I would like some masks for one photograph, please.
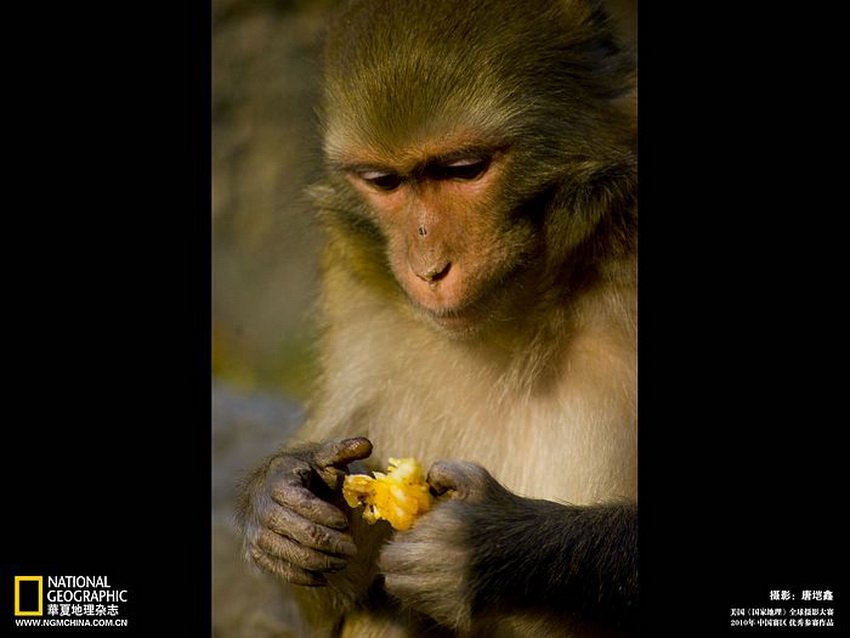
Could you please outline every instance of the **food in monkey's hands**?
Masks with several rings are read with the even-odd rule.
[[[371,524],[381,519],[388,521],[394,529],[402,531],[410,528],[417,517],[430,509],[432,499],[420,464],[414,458],[389,458],[388,473],[374,472],[375,478],[365,475],[350,475],[345,477],[343,488],[343,495],[348,505],[353,508],[362,505],[366,507],[363,513],[364,519]]]

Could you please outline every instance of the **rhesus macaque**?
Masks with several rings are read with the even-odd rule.
[[[272,456],[245,481],[240,512],[247,558],[295,586],[319,636],[568,636],[630,632],[637,623],[636,391],[636,180],[632,62],[622,53],[598,4],[587,0],[369,0],[349,3],[327,37],[321,118],[328,174],[312,191],[328,238],[324,258],[322,381],[308,420],[296,441]],[[385,469],[388,457],[416,457],[424,466],[437,504],[406,532],[395,532],[384,522],[368,525],[341,500],[340,489],[345,472]]]

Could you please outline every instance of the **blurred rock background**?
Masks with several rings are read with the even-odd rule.
[[[310,337],[309,314],[316,283],[317,234],[302,190],[316,176],[320,160],[313,108],[316,101],[318,42],[330,0],[213,0],[213,235],[214,239],[213,362],[215,376],[243,389],[261,389],[301,399],[310,367]]]
[[[213,92],[212,97],[213,149],[213,426],[212,430],[213,476],[213,635],[217,638],[304,637],[294,605],[267,576],[252,572],[240,559],[240,547],[234,524],[235,486],[244,474],[288,438],[302,421],[302,404],[313,368],[310,311],[316,298],[318,237],[302,192],[321,166],[312,108],[316,101],[318,44],[329,2],[322,0],[213,0]]]
[[[316,302],[319,236],[303,189],[317,176],[321,163],[313,109],[317,99],[319,44],[328,16],[338,0],[212,0],[212,10],[213,238],[213,512],[213,625],[215,638],[260,638],[305,636],[293,605],[267,577],[250,571],[239,559],[239,545],[233,522],[236,484],[243,475],[287,439],[303,420],[303,404],[315,369],[312,312]],[[636,0],[611,0],[612,12],[623,25],[628,41],[634,38]]]

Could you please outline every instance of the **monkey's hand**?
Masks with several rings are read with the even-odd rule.
[[[247,558],[263,569],[291,583],[308,586],[319,586],[327,584],[324,573],[341,570],[348,564],[346,559],[357,552],[352,536],[347,532],[348,518],[338,506],[342,503],[340,493],[346,465],[371,455],[372,445],[368,438],[335,439],[322,444],[297,448],[272,457],[254,472],[243,487],[239,507],[239,518],[242,526],[244,547]]]
[[[427,479],[431,490],[444,497],[435,508],[421,517],[409,531],[397,533],[394,540],[384,548],[378,565],[384,574],[386,590],[407,606],[426,614],[445,625],[462,630],[470,625],[475,592],[470,579],[470,562],[473,557],[469,524],[471,511],[481,507],[497,515],[493,504],[513,495],[498,484],[483,467],[470,463],[447,461],[440,461],[431,466]],[[503,506],[494,506],[503,511]]]
[[[444,497],[432,511],[422,516],[410,531],[397,533],[393,542],[386,546],[379,560],[387,591],[402,603],[450,627],[464,630],[470,626],[474,614],[502,613],[543,607],[556,613],[569,613],[626,627],[636,621],[637,569],[636,555],[637,505],[568,506],[550,501],[523,498],[502,487],[485,469],[472,463],[440,461],[431,467],[427,478],[432,490]]]

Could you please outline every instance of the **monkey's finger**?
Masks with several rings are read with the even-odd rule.
[[[299,485],[286,484],[271,487],[271,497],[275,502],[290,509],[305,519],[336,529],[343,530],[348,527],[348,521],[345,515],[340,509],[317,497],[308,489]]]
[[[372,443],[364,437],[357,437],[329,442],[317,451],[314,458],[317,465],[316,471],[323,482],[333,491],[337,491],[341,489],[345,473],[344,468],[351,463],[368,457],[372,451]]]
[[[270,556],[257,546],[252,545],[249,549],[251,557],[257,566],[270,573],[286,581],[297,585],[317,587],[327,585],[327,581],[323,575],[305,570],[280,559]]]
[[[320,467],[335,467],[339,468],[345,466],[354,461],[364,459],[371,455],[373,445],[370,440],[364,437],[355,437],[330,441],[316,451],[314,459],[316,464]]]
[[[282,504],[289,506],[289,502],[283,502],[282,495],[289,491],[293,492],[291,499],[300,511],[304,511],[309,501],[318,498],[309,490],[305,490],[316,476],[332,490],[339,490],[342,480],[341,471],[334,468],[315,467],[301,458],[287,455],[283,455],[273,459],[269,466],[269,481],[270,491],[273,499]],[[339,516],[318,505],[314,505],[318,516],[325,515],[320,522],[333,527],[344,528],[347,523],[341,520]],[[318,502],[324,502],[321,498]]]
[[[271,460],[268,469],[268,475],[271,477],[269,481],[275,485],[305,486],[309,483],[312,472],[310,465],[305,461],[297,457],[286,455],[281,455]]]
[[[312,572],[329,572],[338,571],[346,567],[347,563],[345,559],[311,549],[293,541],[287,537],[279,535],[267,529],[262,529],[256,539],[256,544],[264,553],[273,558],[277,558],[304,570]]]
[[[281,507],[271,507],[266,510],[260,518],[263,526],[274,532],[288,537],[310,548],[324,552],[345,556],[353,556],[358,552],[351,535],[315,523],[306,519],[292,511]]]
[[[453,498],[466,499],[473,495],[480,493],[491,478],[488,472],[482,467],[476,464],[468,462],[452,461],[443,460],[433,463],[428,472],[427,482],[434,492],[439,495],[446,494]]]

